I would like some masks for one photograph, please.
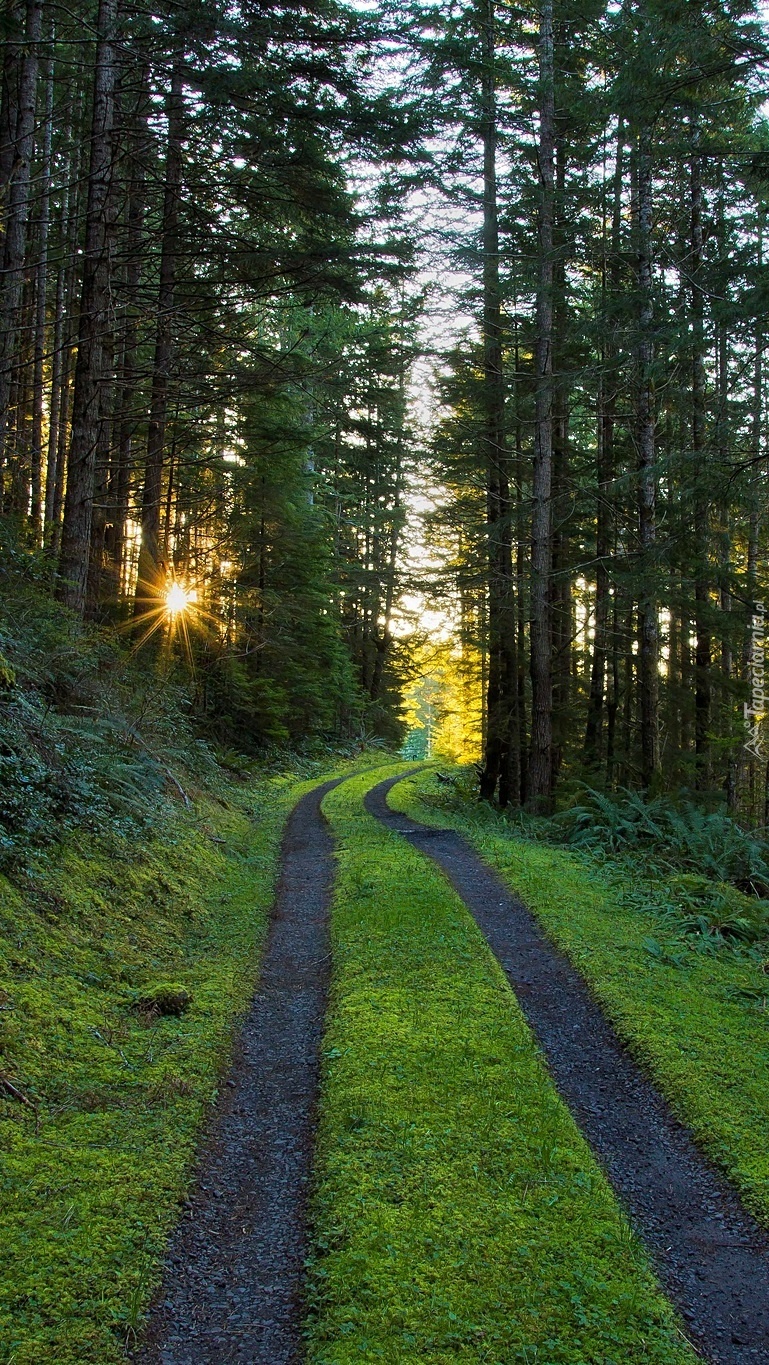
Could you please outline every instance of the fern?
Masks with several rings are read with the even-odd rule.
[[[642,856],[644,872],[653,876],[688,872],[697,873],[716,883],[729,883],[752,896],[769,896],[769,845],[764,837],[745,830],[724,813],[706,811],[692,802],[662,795],[647,802],[641,793],[623,790],[614,796],[585,787],[581,803],[546,820],[518,815],[510,822],[519,834],[584,849],[594,857],[636,860]]]

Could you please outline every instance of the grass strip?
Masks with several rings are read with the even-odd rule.
[[[766,978],[755,959],[726,949],[708,955],[673,940],[654,914],[623,905],[621,891],[608,868],[598,868],[562,849],[510,837],[501,819],[486,811],[447,809],[446,789],[437,792],[434,774],[427,772],[398,785],[388,796],[392,807],[426,823],[451,827],[461,831],[535,914],[548,935],[575,963],[617,1030],[711,1159],[729,1175],[756,1216],[769,1226],[769,1019],[759,997]],[[636,880],[633,887],[637,899],[643,882]]]
[[[513,994],[470,914],[437,870],[417,851],[363,812],[360,800],[379,774],[353,780],[326,797],[324,807],[339,843],[339,875],[333,918],[334,977],[324,1062],[310,1281],[309,1361],[314,1365],[358,1365],[359,1361],[485,1363],[489,1365],[623,1365],[635,1361],[683,1365],[696,1360],[592,1154],[555,1090]]]
[[[217,796],[199,795],[194,811],[171,813],[157,835],[137,843],[78,834],[52,850],[19,885],[0,880],[0,1071],[30,1104],[0,1088],[0,1360],[5,1365],[77,1365],[123,1361],[159,1275],[167,1236],[178,1214],[203,1118],[215,1095],[236,1019],[251,998],[273,892],[282,830],[290,807],[316,782],[286,777],[256,783],[223,785]],[[158,1008],[184,1008],[180,1015],[158,1013]]]

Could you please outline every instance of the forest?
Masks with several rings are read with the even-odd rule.
[[[402,610],[404,593],[443,612],[442,647],[466,721],[465,756],[479,760],[482,797],[545,812],[580,779],[605,788],[696,789],[763,824],[767,765],[761,743],[765,519],[765,36],[751,4],[563,4],[537,21],[526,7],[400,5],[380,11],[324,7],[99,6],[86,22],[43,0],[6,6],[2,100],[3,246],[0,409],[4,566],[8,579],[62,606],[61,630],[105,631],[148,669],[175,658],[201,731],[254,747],[363,733],[393,742],[403,733],[403,694],[431,660],[419,614]],[[16,669],[11,608],[5,666]]]
[[[0,89],[0,1229],[13,1251],[0,1274],[0,1365],[730,1365],[769,1360],[769,31],[755,0],[2,0]],[[235,1227],[255,1176],[239,1151],[289,1151],[293,1205],[278,1176],[266,1174],[268,1227]],[[731,1228],[740,1261],[703,1262],[699,1226]],[[197,1165],[211,1123],[239,1124]],[[627,1133],[609,1111],[638,1091]],[[272,986],[295,1003],[271,1015]]]

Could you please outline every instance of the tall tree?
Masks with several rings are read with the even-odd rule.
[[[113,131],[117,69],[115,45],[119,0],[100,0],[98,11],[85,232],[80,303],[77,362],[75,372],[71,435],[67,464],[66,490],[60,552],[58,594],[61,601],[82,615],[86,608],[95,471],[101,421],[109,302],[109,207],[114,169]]]
[[[141,545],[137,577],[136,606],[139,611],[157,600],[162,593],[165,575],[160,539],[165,444],[173,353],[176,270],[177,266],[179,205],[182,183],[182,156],[184,129],[183,69],[181,55],[177,53],[174,60],[166,107],[167,133],[156,333],[141,514]]]
[[[20,324],[20,315],[29,212],[31,167],[33,154],[38,71],[43,9],[42,0],[27,0],[23,40],[9,46],[9,60],[5,68],[3,96],[7,139],[5,160],[8,179],[0,293],[0,470],[7,455],[7,435],[11,408],[10,401]],[[12,26],[21,8],[12,4],[9,11]]]
[[[531,662],[532,701],[531,712],[531,753],[529,767],[529,801],[534,808],[545,811],[551,806],[553,779],[552,680],[550,581],[552,558],[553,391],[553,318],[555,143],[555,87],[552,0],[544,0],[541,11],[538,47],[539,73],[539,131],[537,160],[539,177],[538,256],[535,359],[536,379],[535,444],[532,491]]]

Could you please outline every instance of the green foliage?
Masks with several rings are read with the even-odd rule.
[[[244,662],[228,652],[221,651],[210,661],[203,656],[200,660],[200,704],[201,718],[209,734],[219,740],[232,741],[236,736],[241,748],[253,750],[270,743],[285,743],[290,736],[285,722],[287,707],[285,690],[278,681],[268,677],[250,674]]]
[[[517,832],[587,850],[597,857],[642,857],[644,866],[657,872],[688,871],[721,882],[727,882],[758,895],[769,893],[769,846],[761,835],[747,831],[723,812],[709,811],[685,799],[665,794],[647,800],[641,792],[625,791],[612,795],[585,788],[582,801],[553,817],[537,820],[521,814],[511,818]]]
[[[746,945],[733,935],[735,921],[744,919],[766,935],[765,904],[705,877],[679,872],[658,881],[649,845],[646,873],[640,861],[614,863],[529,839],[512,838],[508,821],[488,808],[482,813],[444,785],[435,793],[435,775],[425,774],[395,788],[389,803],[416,818],[462,830],[536,915],[551,938],[571,957],[627,1044],[714,1161],[736,1182],[750,1208],[769,1227],[769,1053],[766,1046],[767,941]],[[705,926],[691,924],[704,915]]]
[[[193,727],[191,686],[166,667],[165,674],[137,662],[117,632],[86,627],[49,597],[45,559],[23,553],[11,538],[0,544],[4,591],[0,607],[0,650],[5,661],[0,698],[0,871],[15,872],[71,829],[98,831],[108,829],[128,837],[139,836],[163,815],[169,797],[178,798],[183,787],[177,774],[213,780],[217,764]]]
[[[441,874],[416,850],[363,815],[359,803],[372,778],[353,780],[326,797],[324,808],[340,841],[339,874],[332,924],[336,976],[325,1046],[310,1295],[309,1361],[314,1365],[357,1365],[361,1361],[413,1362],[544,1361],[566,1365],[608,1365],[622,1361],[694,1362],[644,1257],[595,1160],[556,1093],[518,1005],[478,929]]]
[[[764,835],[747,831],[722,812],[706,810],[690,801],[662,795],[648,800],[640,792],[624,791],[614,796],[584,788],[582,802],[546,820],[518,813],[508,819],[512,830],[525,836],[569,845],[598,863],[613,862],[620,870],[617,893],[627,907],[656,914],[665,920],[669,929],[712,951],[724,946],[755,944],[769,937],[769,903],[761,898],[769,894],[769,849]]]
[[[681,933],[697,936],[717,946],[722,940],[751,945],[769,937],[769,903],[745,895],[727,882],[712,882],[706,877],[689,874],[671,877],[665,886],[671,899],[670,914],[673,925],[679,925]]]

